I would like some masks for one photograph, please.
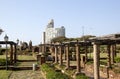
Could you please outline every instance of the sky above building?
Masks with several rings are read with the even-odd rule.
[[[4,40],[4,37],[6,33],[9,37],[9,40],[17,42],[16,41],[18,38],[20,41],[24,41],[29,42],[31,39],[34,45],[39,45],[42,40],[42,34],[45,29],[47,24],[50,21],[48,20],[54,19],[55,26],[56,28],[59,27],[64,26],[66,29],[66,37],[79,37],[83,35],[83,26],[84,28],[84,35],[94,35],[98,36],[116,33],[120,33],[120,0],[0,0],[0,28],[1,28],[5,31],[1,34],[0,39],[0,40]]]

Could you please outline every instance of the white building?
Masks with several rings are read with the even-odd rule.
[[[48,44],[52,42],[50,41],[54,38],[62,36],[65,36],[65,28],[63,26],[59,28],[54,28],[54,20],[53,19],[49,21],[51,22],[48,23],[46,30],[45,28],[45,36],[44,40],[46,44]]]

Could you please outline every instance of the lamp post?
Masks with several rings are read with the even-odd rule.
[[[17,46],[19,43],[19,39],[15,40],[17,41]]]
[[[8,70],[8,55],[7,48],[7,44],[9,37],[6,35],[5,34],[4,40],[6,44],[6,70]]]

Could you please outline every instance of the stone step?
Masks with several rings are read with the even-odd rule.
[[[28,66],[30,67],[26,66],[15,66],[17,67],[13,66],[8,66],[8,70],[32,70],[33,68],[32,66]],[[7,67],[4,66],[0,67],[0,70],[5,70],[6,68]],[[37,70],[40,68],[37,66],[36,69]]]

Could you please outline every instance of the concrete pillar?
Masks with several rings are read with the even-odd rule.
[[[62,54],[62,46],[60,44],[59,49],[60,56],[59,58],[60,62],[59,60],[60,65],[63,65]]]
[[[100,79],[99,68],[99,61],[100,55],[99,57],[100,53],[99,55],[100,51],[100,48],[99,43],[95,42],[93,42],[93,49],[94,61],[94,79]]]
[[[114,45],[111,45],[111,64],[114,64],[114,52],[115,54],[114,49]]]
[[[69,45],[66,45],[66,69],[69,69],[70,65],[69,52]]]
[[[77,69],[76,74],[77,74],[81,73],[81,69],[80,62],[80,47],[77,43],[76,46],[76,57],[77,65]]]
[[[112,46],[108,44],[107,47],[107,55],[108,53],[107,57],[108,55],[108,60],[107,61],[108,67],[111,67],[111,59],[110,50],[110,46]]]
[[[58,53],[58,49],[56,45],[55,47],[55,63],[58,63],[58,54],[57,56]]]

